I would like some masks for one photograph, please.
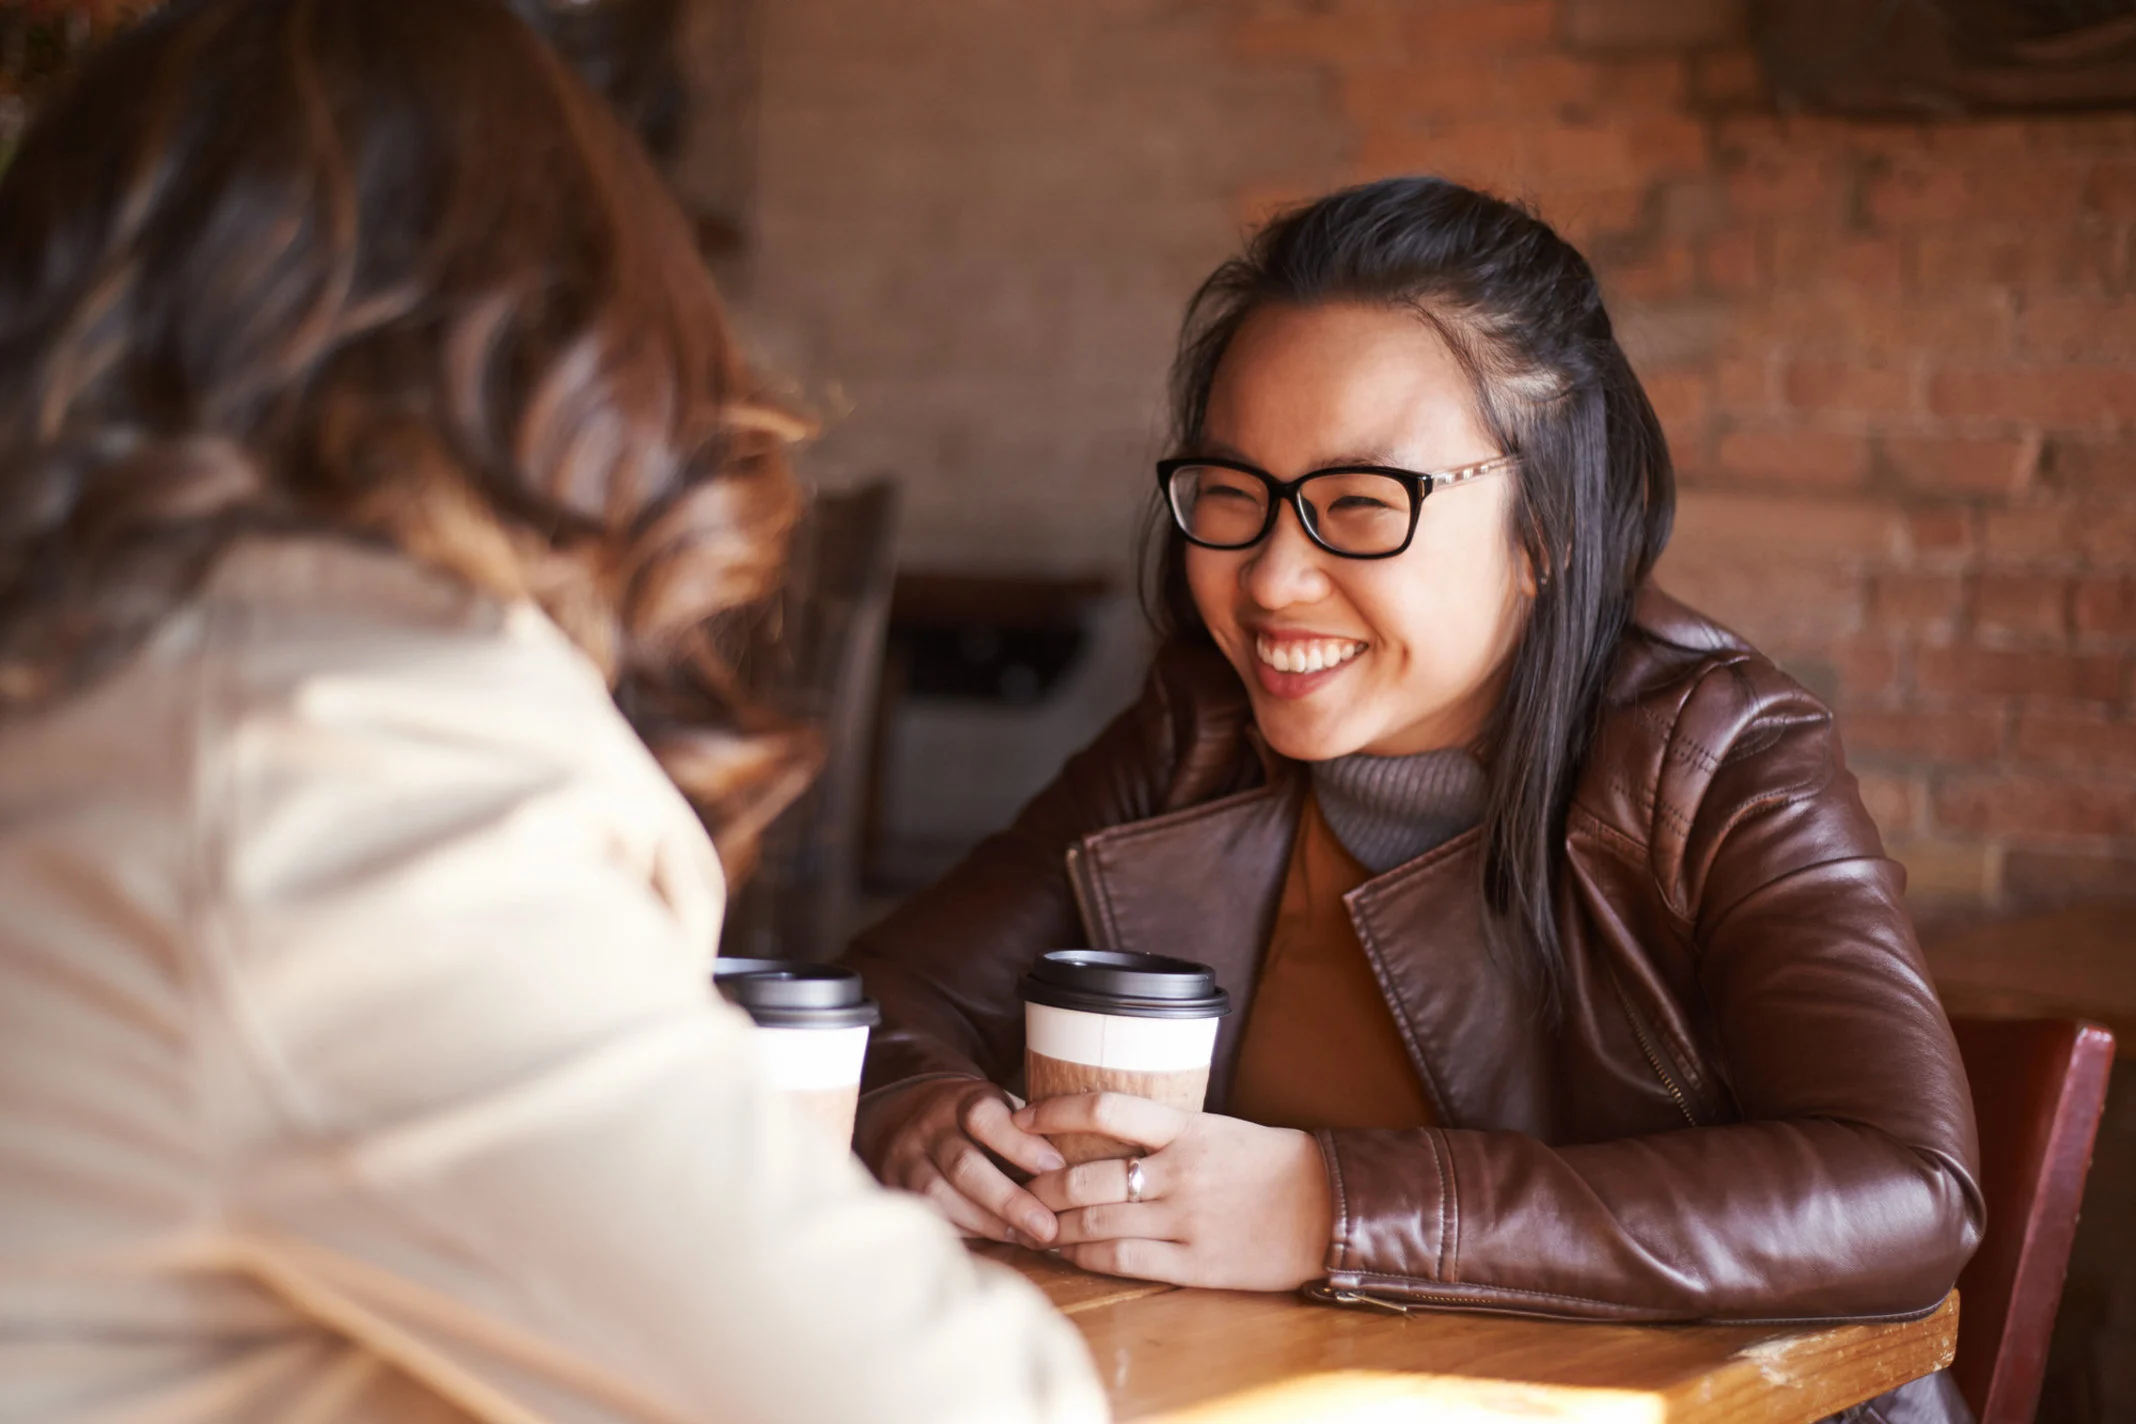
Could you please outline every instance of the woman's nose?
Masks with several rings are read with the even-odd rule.
[[[1294,508],[1286,505],[1279,513],[1272,531],[1251,552],[1240,573],[1241,590],[1258,606],[1272,610],[1317,601],[1328,593],[1329,582],[1323,561],[1330,557],[1308,538]]]

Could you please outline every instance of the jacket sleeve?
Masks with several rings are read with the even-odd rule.
[[[1010,1083],[1022,1070],[1023,1012],[1017,984],[1038,953],[1083,945],[1084,927],[1066,867],[1066,854],[1084,834],[1158,813],[1184,737],[1176,722],[1186,701],[1172,689],[1169,663],[1160,657],[1140,696],[1023,808],[1009,828],[986,839],[948,875],[857,937],[843,961],[861,974],[885,1021],[870,1040],[863,1083],[863,1118],[874,1096],[928,1077],[969,1076]]]
[[[1520,1134],[1459,1130],[1323,1133],[1340,1215],[1329,1259],[1331,1288],[1477,1308],[1634,1320],[1879,1316],[1925,1311],[1940,1302],[1977,1243],[1983,1218],[1972,1113],[1963,1069],[1902,904],[1903,872],[1884,856],[1824,709],[1771,668],[1710,671],[1690,694],[1701,724],[1736,728],[1722,745],[1691,746],[1679,735],[1663,755],[1654,834],[1657,887],[1690,943],[1736,1119],[1652,1136],[1556,1147]],[[1703,781],[1694,798],[1669,777]],[[1697,807],[1671,825],[1669,804]]]
[[[345,663],[270,700],[227,689],[240,712],[205,774],[218,847],[203,900],[218,1029],[202,1073],[238,1101],[214,1150],[225,1181],[229,1244],[220,1263],[480,1418],[785,1421],[1097,1421],[1106,1411],[1076,1332],[1015,1274],[974,1260],[921,1204],[877,1189],[847,1154],[810,1139],[755,1075],[747,1021],[708,990],[719,870],[688,812],[616,714],[593,670],[561,647],[429,635],[371,639]]]

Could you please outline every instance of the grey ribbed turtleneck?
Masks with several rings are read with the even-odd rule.
[[[1310,764],[1314,794],[1326,823],[1347,851],[1374,874],[1384,873],[1459,835],[1481,821],[1486,803],[1487,780],[1484,766],[1465,749],[1453,748],[1401,757],[1380,757],[1356,754]]]

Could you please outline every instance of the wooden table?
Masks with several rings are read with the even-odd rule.
[[[1756,1326],[1628,1326],[1542,1321],[1474,1313],[1422,1312],[1406,1315],[1312,1303],[1296,1296],[1184,1289],[1088,1274],[1042,1254],[987,1243],[973,1249],[1022,1271],[1081,1329],[1121,1424],[1307,1424],[1316,1420],[1430,1420],[1434,1424],[1565,1421],[1599,1424],[1806,1424],[1944,1366],[1952,1360],[1959,1319],[1955,1294],[1929,1317],[1911,1323],[1783,1328]]]

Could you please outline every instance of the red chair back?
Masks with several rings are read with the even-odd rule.
[[[2113,1059],[2114,1037],[2101,1027],[2069,1020],[1956,1019],[1952,1024],[1968,1075],[1979,1130],[1982,1187],[1987,1205],[1987,1228],[1980,1248],[1959,1279],[1962,1319],[1952,1375],[1981,1424],[2022,1424],[2033,1419]]]

